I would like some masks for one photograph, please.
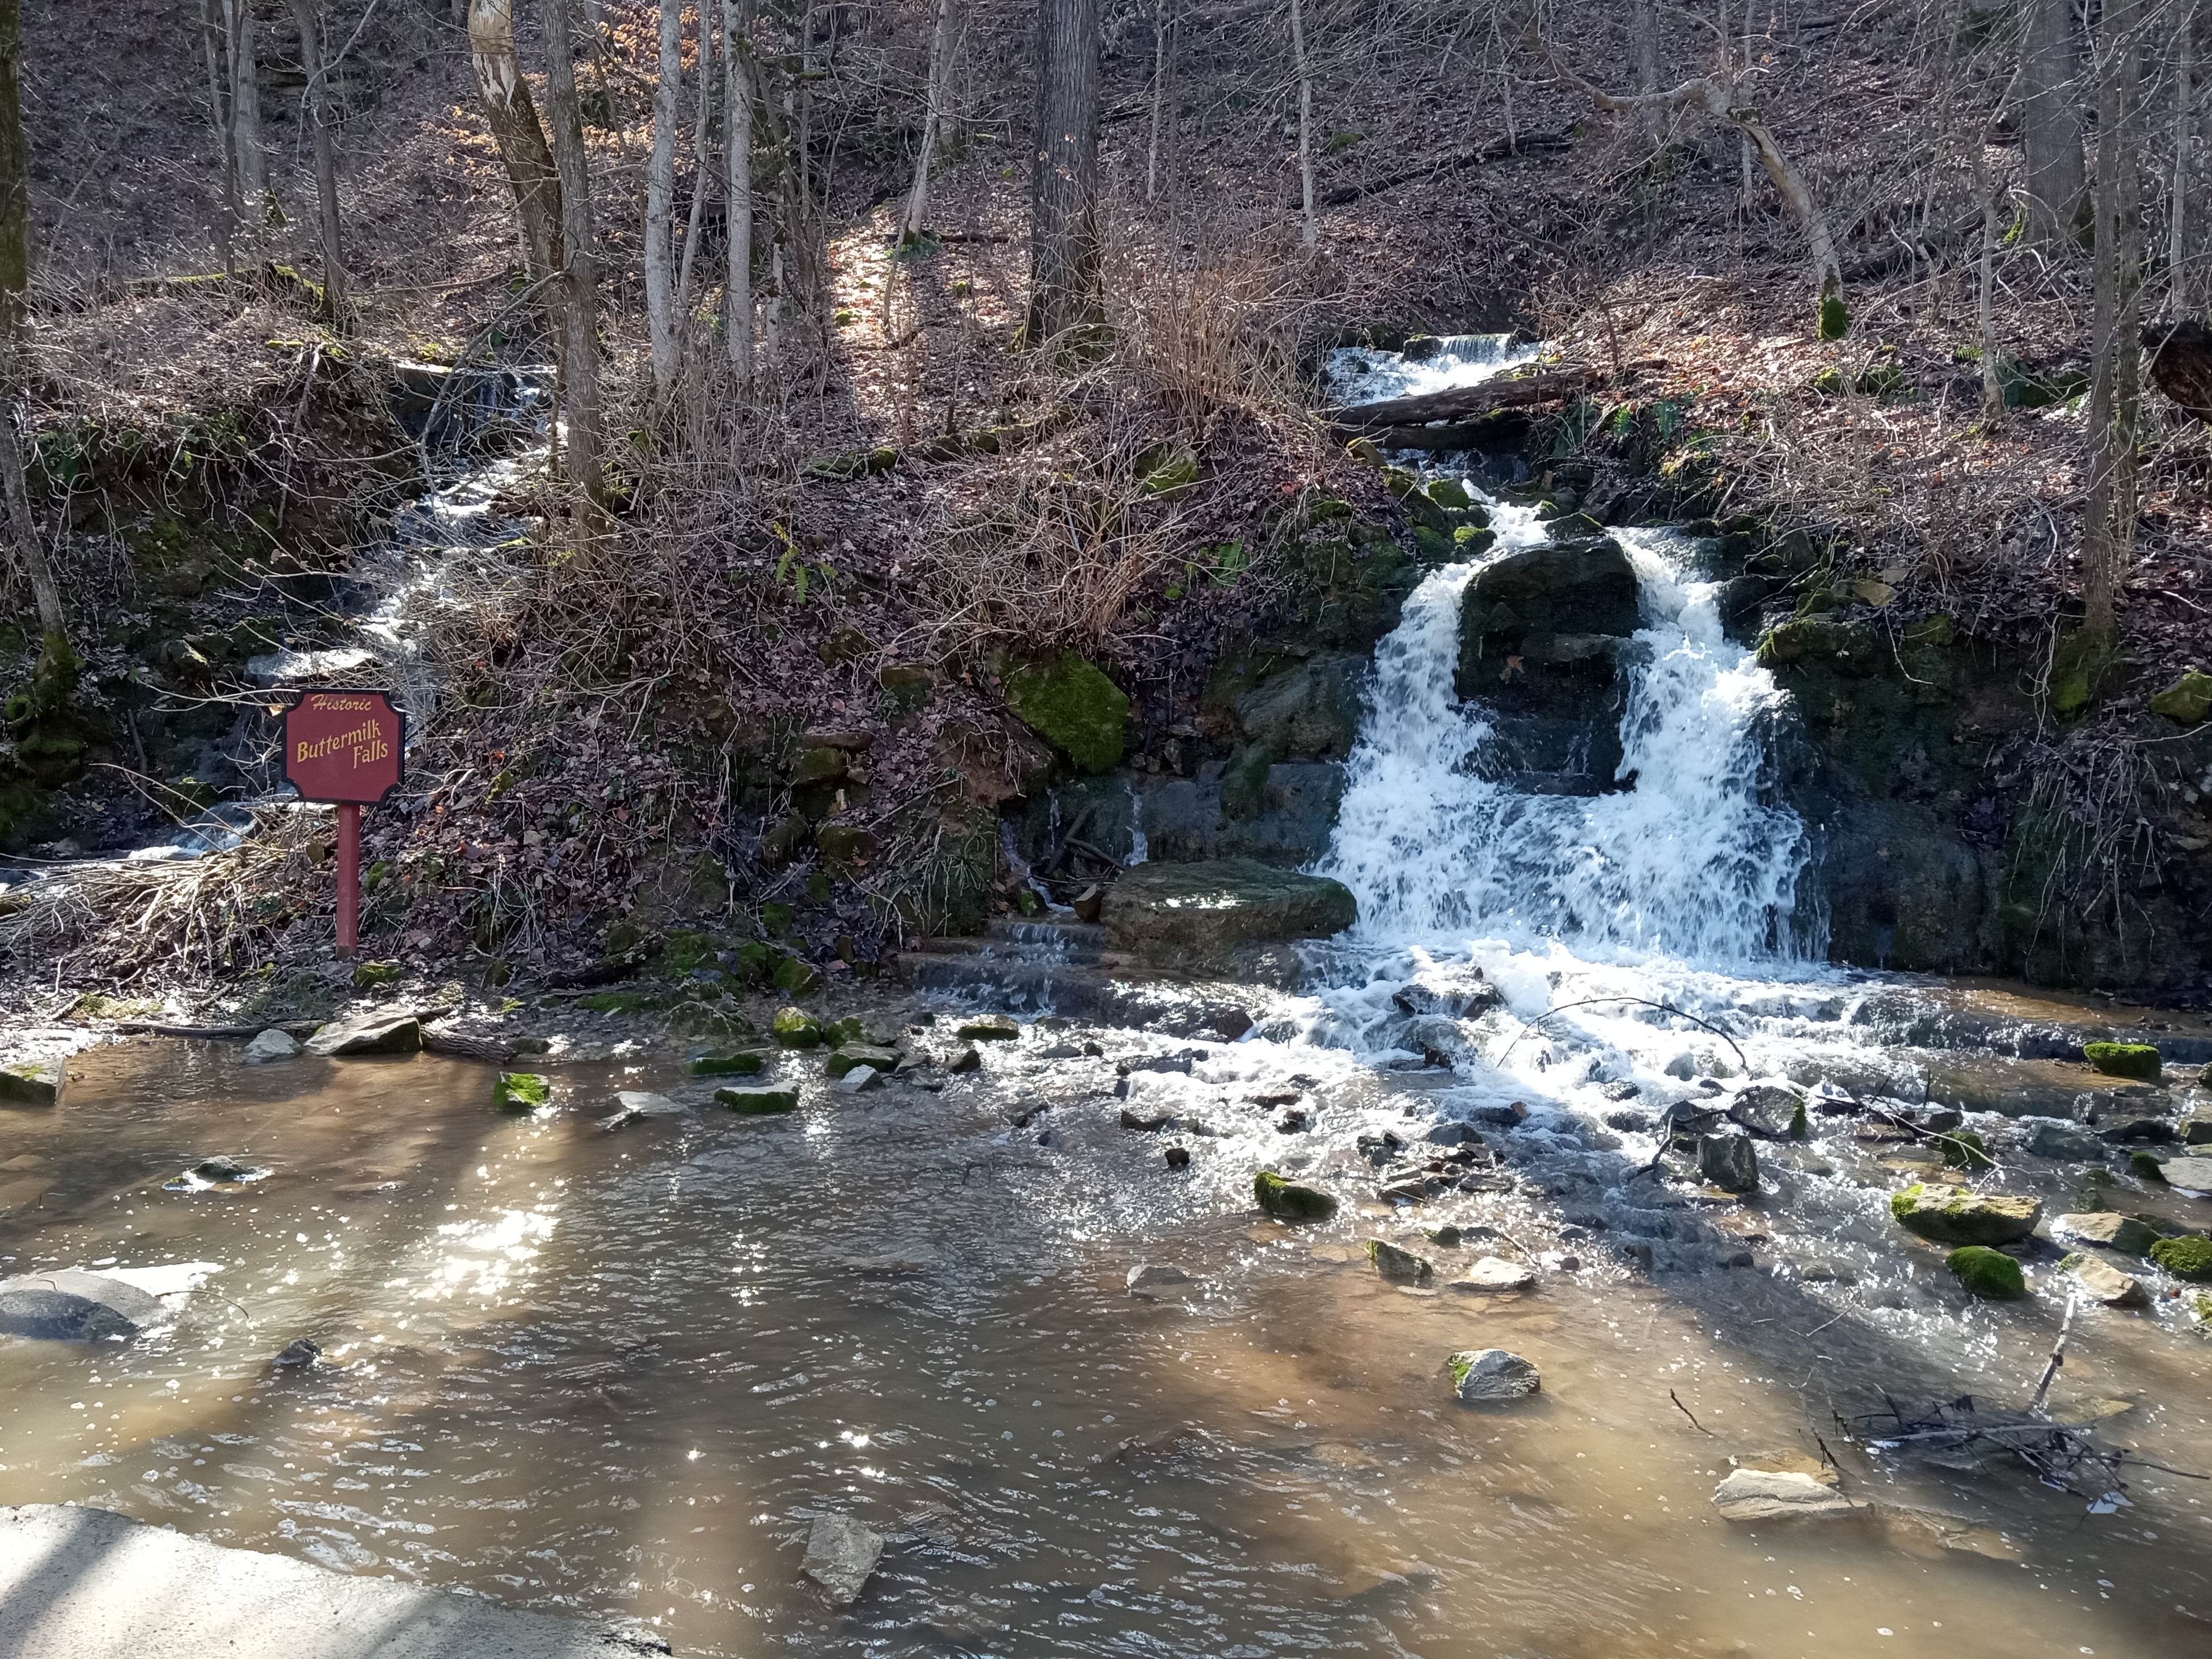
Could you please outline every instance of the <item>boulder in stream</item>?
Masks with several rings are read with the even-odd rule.
[[[243,1052],[244,1063],[256,1065],[295,1057],[301,1052],[301,1045],[286,1031],[279,1028],[272,1027],[260,1032],[247,1043]]]
[[[163,1306],[153,1294],[123,1280],[80,1270],[63,1269],[0,1279],[0,1334],[51,1340],[92,1340],[131,1336],[163,1315]]]
[[[886,1538],[847,1514],[817,1516],[810,1529],[805,1553],[799,1569],[801,1576],[813,1582],[833,1606],[846,1607],[856,1600],[877,1566]]]
[[[1270,1217],[1285,1221],[1326,1220],[1334,1216],[1339,1204],[1332,1195],[1314,1188],[1291,1182],[1274,1171],[1261,1170],[1255,1176],[1255,1194],[1257,1206]]]
[[[2104,1147],[2095,1134],[2079,1125],[2060,1119],[2034,1119],[2021,1146],[2030,1155],[2055,1161],[2085,1162],[2103,1157]]]
[[[2150,1258],[2156,1265],[2179,1279],[2199,1282],[2212,1282],[2212,1240],[2193,1235],[2161,1239],[2150,1249]]]
[[[495,1086],[494,1103],[499,1109],[514,1112],[534,1112],[550,1103],[552,1079],[542,1074],[516,1072],[503,1072],[499,1074]]]
[[[965,1042],[1016,1042],[1020,1035],[1020,1027],[1017,1022],[1003,1015],[989,1014],[977,1017],[963,1022],[956,1030],[956,1037]]]
[[[1282,981],[1296,972],[1288,946],[1299,940],[1331,936],[1351,926],[1357,918],[1357,901],[1342,884],[1239,857],[1188,863],[1147,862],[1125,872],[1108,892],[1101,911],[1109,949],[1132,955],[1150,967]]]
[[[1723,1518],[1732,1522],[1761,1522],[1784,1520],[1839,1518],[1866,1511],[1872,1506],[1851,1501],[1839,1492],[1839,1477],[1834,1468],[1794,1451],[1746,1460],[1717,1486],[1712,1498]]]
[[[2092,1300],[2107,1306],[2137,1308],[2149,1306],[2150,1295],[2141,1281],[2099,1257],[2085,1253],[2077,1253],[2065,1257],[2060,1266],[2072,1275],[2081,1292]]]
[[[2212,1197],[2212,1158],[2191,1155],[2167,1159],[2161,1167],[2160,1173],[2166,1182],[2178,1191],[2199,1198]]]
[[[1494,1403],[1523,1397],[1540,1390],[1540,1373],[1533,1362],[1502,1348],[1463,1351],[1451,1354],[1446,1362],[1458,1401],[1468,1404]]]
[[[771,1030],[775,1042],[782,1047],[798,1048],[817,1047],[823,1041],[823,1030],[820,1021],[793,1005],[778,1008],[773,1017]]]
[[[796,1111],[799,1103],[799,1091],[796,1086],[751,1086],[748,1087],[726,1087],[716,1090],[714,1097],[717,1102],[744,1115],[769,1115],[787,1114]]]
[[[1418,1284],[1428,1282],[1433,1276],[1433,1265],[1426,1259],[1380,1238],[1370,1238],[1366,1243],[1366,1254],[1370,1263],[1383,1278],[1396,1281]]]
[[[2065,1212],[2053,1219],[2050,1236],[2057,1243],[2096,1245],[2137,1257],[2147,1256],[2159,1238],[2158,1233],[2136,1218],[2115,1212]]]
[[[835,1091],[842,1094],[857,1094],[878,1085],[884,1073],[871,1064],[855,1064],[836,1078],[833,1085]]]
[[[1698,1138],[1698,1172],[1708,1182],[1725,1192],[1742,1194],[1757,1191],[1759,1179],[1758,1156],[1750,1136],[1741,1134],[1708,1134]]]
[[[66,1083],[66,1060],[59,1057],[49,1059],[18,1058],[0,1060],[0,1102],[32,1106],[52,1106],[58,1103]]]
[[[1760,1082],[1745,1086],[1735,1094],[1726,1109],[1726,1117],[1753,1137],[1770,1140],[1802,1139],[1808,1138],[1804,1092],[1791,1085]]]
[[[2102,1074],[2154,1082],[2161,1076],[2162,1063],[2160,1051],[2153,1044],[2112,1042],[2094,1042],[2083,1044],[2083,1058],[2095,1069]]]
[[[1917,1182],[1891,1196],[1892,1216],[1907,1231],[1932,1243],[1955,1246],[1996,1246],[2030,1237],[2041,1217],[2042,1203],[2033,1199],[1978,1193],[1968,1188]]]
[[[1946,1266],[1969,1296],[1985,1300],[2019,1300],[2027,1296],[2027,1287],[2019,1261],[2002,1251],[1978,1245],[1968,1245],[1952,1251],[1946,1260]]]
[[[896,1069],[899,1057],[895,1050],[858,1043],[848,1043],[832,1051],[824,1063],[827,1074],[833,1079],[842,1078],[856,1067],[866,1066],[886,1076]]]
[[[1461,1277],[1449,1281],[1449,1289],[1464,1294],[1493,1294],[1516,1292],[1532,1288],[1537,1280],[1535,1270],[1525,1265],[1494,1256],[1482,1256]]]
[[[1129,1295],[1141,1298],[1149,1297],[1161,1289],[1190,1283],[1190,1276],[1181,1268],[1170,1264],[1144,1263],[1130,1268],[1126,1278],[1126,1290]]]
[[[688,1068],[690,1074],[694,1076],[757,1074],[763,1069],[766,1059],[761,1053],[755,1051],[738,1051],[732,1053],[701,1054],[690,1060]]]
[[[309,1053],[327,1057],[410,1054],[422,1050],[422,1042],[420,1022],[414,1015],[374,1012],[326,1024],[315,1031],[305,1046]]]

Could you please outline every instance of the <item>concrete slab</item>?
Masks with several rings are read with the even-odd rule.
[[[43,1504],[0,1508],[0,1659],[628,1659],[670,1650],[655,1638],[629,1635],[386,1579],[349,1577],[289,1558],[223,1547],[97,1509]]]

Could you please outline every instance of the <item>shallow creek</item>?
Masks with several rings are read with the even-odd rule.
[[[1295,1142],[1350,1195],[1352,1138],[1467,1103],[1463,1075],[1380,1071],[1298,1041],[1206,1044],[1190,1074],[1138,1073],[1117,1098],[1114,1057],[1188,1048],[1136,1034],[1031,1028],[969,1078],[835,1097],[811,1058],[779,1062],[807,1091],[793,1118],[739,1120],[670,1064],[570,1067],[549,1110],[501,1115],[483,1069],[431,1058],[244,1066],[235,1048],[150,1041],[81,1055],[62,1108],[0,1115],[0,1266],[218,1264],[172,1323],[129,1344],[0,1343],[0,1502],[80,1500],[233,1543],[581,1613],[637,1616],[686,1653],[1161,1653],[2172,1655],[2203,1650],[2212,1620],[2206,1486],[2137,1470],[2130,1508],[2100,1517],[2019,1473],[1907,1469],[1844,1443],[1829,1408],[1864,1409],[1869,1386],[2024,1399],[2057,1309],[1964,1307],[1927,1250],[1848,1284],[1805,1282],[1785,1271],[1795,1233],[1849,1234],[1783,1165],[1759,1268],[1642,1276],[1559,1229],[1545,1134],[1492,1133],[1513,1178],[1403,1213],[1371,1200],[1297,1231],[1258,1219],[1247,1185],[1257,1155]],[[2150,1316],[2088,1315],[2056,1396],[2067,1418],[2132,1400],[2110,1437],[2181,1468],[2204,1468],[2212,1346]],[[1855,1495],[1941,1513],[1947,1521],[1731,1527],[1709,1502],[1729,1458],[1826,1443]],[[1357,1248],[1376,1231],[1457,1263],[1477,1253],[1425,1244],[1414,1221],[1493,1224],[1545,1265],[1534,1295],[1407,1294],[1379,1280]],[[851,1613],[828,1613],[793,1577],[807,1518],[835,1506],[893,1534],[875,1583]],[[1511,1408],[1458,1407],[1440,1370],[1451,1350],[1496,1344],[1536,1360],[1545,1391]],[[1118,1118],[1130,1103],[1207,1115],[1187,1172]],[[602,1132],[613,1088],[659,1085],[696,1111]],[[272,1171],[243,1188],[166,1189],[185,1165],[219,1152]],[[1313,1133],[1285,1137],[1250,1095],[1297,1091],[1318,1113]],[[1125,1293],[1127,1267],[1173,1261],[1194,1282],[1149,1302]],[[269,1357],[307,1334],[329,1362],[302,1376],[271,1372]],[[1786,1158],[1853,1156],[1825,1137]]]

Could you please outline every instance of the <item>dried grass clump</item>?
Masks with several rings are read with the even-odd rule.
[[[0,956],[20,969],[61,970],[64,978],[100,977],[121,982],[157,969],[208,973],[264,963],[275,954],[281,937],[324,886],[319,871],[328,850],[329,825],[321,813],[273,807],[256,811],[252,828],[237,846],[190,859],[88,864],[9,896],[0,922]]]

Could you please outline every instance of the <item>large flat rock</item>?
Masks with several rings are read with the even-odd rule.
[[[669,1650],[654,1641],[385,1579],[349,1577],[288,1558],[216,1546],[100,1509],[42,1504],[0,1509],[0,1655],[8,1659],[627,1659]]]
[[[1243,859],[1222,859],[1188,863],[1149,862],[1127,869],[1108,890],[1101,911],[1109,948],[1131,954],[1148,965],[1198,973],[1267,975],[1267,958],[1303,939],[1328,937],[1352,925],[1358,910],[1352,894],[1340,883]]]

